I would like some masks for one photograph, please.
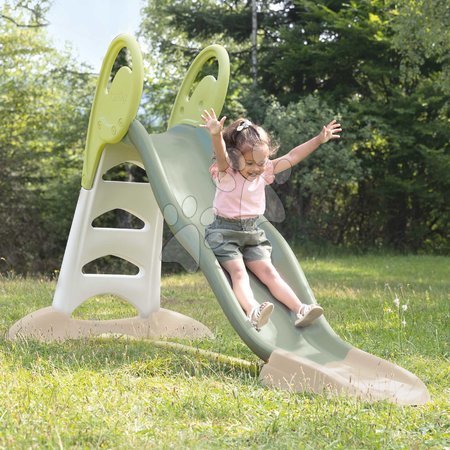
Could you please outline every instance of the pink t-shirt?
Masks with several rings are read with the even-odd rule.
[[[209,169],[216,187],[216,191],[213,205],[216,215],[228,218],[245,218],[254,217],[264,214],[266,205],[265,186],[271,184],[275,180],[273,163],[270,159],[266,166],[264,173],[251,182],[241,175],[239,171],[235,171],[229,166],[224,173],[219,173],[216,162]]]

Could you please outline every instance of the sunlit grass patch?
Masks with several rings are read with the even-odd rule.
[[[123,318],[134,317],[138,315],[138,311],[131,304],[117,296],[105,294],[93,297],[87,300],[74,311],[73,317],[79,319],[98,320],[119,319]]]
[[[400,407],[385,402],[369,403],[346,397],[332,397],[267,389],[262,386],[252,370],[209,359],[200,352],[196,354],[152,345],[150,341],[112,337],[46,344],[22,340],[10,342],[0,338],[0,449],[45,448],[104,448],[119,449],[142,448],[277,448],[406,449],[445,448],[449,446],[448,435],[449,380],[448,361],[448,259],[440,257],[346,257],[307,259],[301,262],[317,300],[324,306],[326,316],[335,331],[354,346],[387,359],[417,374],[426,384],[432,398],[428,404],[418,407]],[[166,276],[162,280],[162,307],[175,310],[201,321],[213,330],[215,339],[197,340],[177,340],[182,344],[258,363],[258,359],[239,338],[226,319],[203,275],[197,273]],[[0,277],[0,330],[3,336],[14,322],[32,311],[50,305],[55,286],[54,280]],[[77,309],[76,317],[105,319],[135,315],[134,308],[114,297],[99,295]]]

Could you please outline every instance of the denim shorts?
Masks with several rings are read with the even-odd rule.
[[[205,238],[207,244],[213,251],[219,262],[223,262],[235,259],[244,259],[248,261],[271,259],[271,255],[272,247],[265,234],[264,230],[258,227],[257,223],[258,217],[246,219],[232,219],[216,216],[214,221],[206,227]]]

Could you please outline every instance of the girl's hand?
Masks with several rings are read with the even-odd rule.
[[[204,110],[202,117],[204,123],[199,126],[202,127],[207,128],[212,136],[220,134],[223,129],[224,123],[226,119],[226,115],[219,121],[216,116],[215,112],[212,107],[210,111]]]
[[[340,135],[335,133],[338,133],[342,131],[341,124],[337,123],[337,121],[333,119],[328,125],[324,126],[323,127],[319,135],[319,139],[321,144],[325,143],[332,139],[339,139]]]

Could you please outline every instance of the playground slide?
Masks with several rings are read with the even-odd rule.
[[[139,122],[135,121],[130,126],[128,137],[141,156],[154,194],[166,221],[177,239],[196,261],[208,280],[226,316],[239,335],[252,351],[267,363],[262,370],[261,379],[265,384],[294,390],[320,392],[324,390],[357,396],[371,401],[384,399],[401,404],[422,404],[429,400],[427,389],[415,375],[393,364],[357,349],[341,340],[333,331],[323,316],[309,327],[301,329],[295,328],[293,314],[273,298],[267,289],[256,279],[252,278],[252,287],[259,302],[274,301],[276,307],[269,323],[258,333],[246,318],[233,293],[227,278],[218,263],[213,253],[204,243],[204,228],[212,219],[211,207],[215,189],[209,173],[212,151],[210,137],[205,130],[187,125],[178,125],[159,135],[149,135]],[[304,302],[313,303],[315,299],[302,270],[288,244],[270,223],[262,219],[261,224],[273,245],[273,261],[279,272]]]
[[[52,306],[30,313],[11,327],[8,335],[10,339],[29,338],[51,341],[113,333],[128,334],[142,338],[161,337],[206,337],[212,335],[205,326],[176,312],[164,310],[159,305],[160,258],[163,216],[178,240],[196,262],[205,275],[226,316],[239,335],[252,351],[266,362],[260,374],[261,381],[266,385],[290,390],[350,395],[369,401],[386,400],[400,404],[422,404],[430,399],[424,384],[413,374],[391,363],[352,347],[337,337],[323,316],[308,328],[295,329],[293,314],[274,299],[263,285],[253,278],[252,287],[259,302],[271,301],[277,305],[268,323],[259,333],[250,325],[234,295],[227,278],[211,250],[204,244],[204,228],[213,218],[211,207],[215,189],[208,170],[211,162],[212,148],[208,132],[199,127],[201,110],[212,107],[219,115],[225,100],[229,78],[229,61],[225,48],[215,45],[206,48],[195,59],[183,82],[172,110],[167,133],[149,135],[142,125],[135,119],[142,94],[143,72],[142,58],[137,42],[129,35],[121,35],[113,40],[104,59],[92,109],[87,136],[81,190]],[[261,224],[273,246],[273,261],[279,272],[305,303],[315,302],[314,296],[290,247],[270,223],[263,218]],[[90,298],[104,293],[115,294],[133,304],[140,314],[135,318],[105,321],[75,320],[71,315],[77,307]],[[136,276],[83,273],[85,263],[107,255],[117,256],[137,266],[140,270]],[[116,208],[123,209],[139,217],[146,224],[142,230],[98,228],[93,226],[93,219]],[[123,162],[132,162],[145,167],[150,184],[105,181],[102,174]],[[118,53],[126,46],[132,55],[132,67],[121,67],[109,85],[109,76]],[[197,82],[203,66],[214,58],[218,64],[218,76],[207,75]]]

